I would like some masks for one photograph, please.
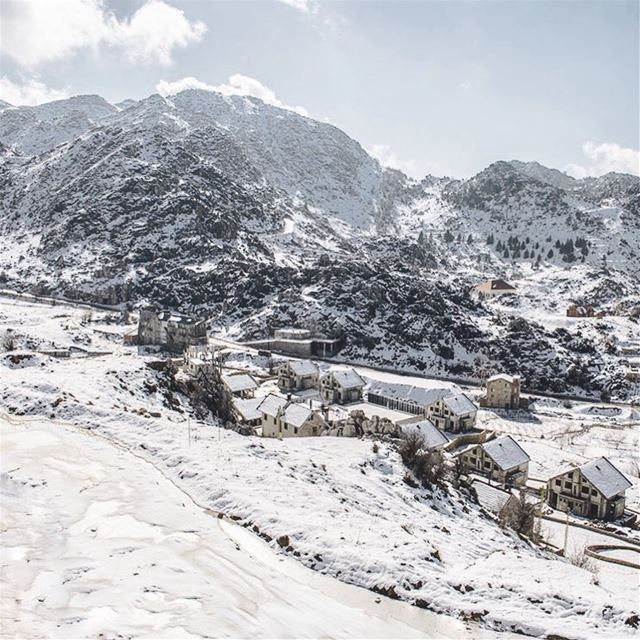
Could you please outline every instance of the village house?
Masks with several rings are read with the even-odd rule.
[[[474,480],[471,484],[471,488],[475,492],[478,503],[482,508],[489,512],[494,513],[502,521],[508,521],[510,517],[518,508],[518,500],[511,492],[505,491],[480,480]]]
[[[252,376],[248,374],[241,373],[239,374],[222,375],[222,379],[223,383],[229,392],[234,396],[241,398],[250,398],[254,396],[255,391],[259,386]]]
[[[319,375],[319,371],[316,364],[308,360],[303,361],[297,360],[285,361],[277,368],[278,378],[278,385],[281,390],[286,391],[298,391],[318,387]]]
[[[632,382],[640,382],[640,358],[629,358],[628,363],[626,367],[625,374],[626,379]]]
[[[521,385],[519,376],[512,376],[504,374],[498,374],[487,379],[486,386],[486,394],[480,403],[482,406],[507,409],[515,409],[519,408],[521,403],[520,392]]]
[[[401,383],[375,382],[371,383],[367,395],[367,402],[386,407],[390,409],[416,415],[426,415],[427,407],[440,398],[451,394],[451,389],[447,387],[427,388]]]
[[[345,344],[345,335],[331,338],[323,335],[315,334],[308,329],[294,328],[281,328],[275,330],[273,336],[266,339],[256,340],[245,343],[248,345],[258,349],[301,358],[318,357],[333,357]]]
[[[183,314],[178,314],[167,310],[161,311],[148,309],[140,311],[137,343],[141,345],[157,345],[174,352],[181,352],[190,345],[203,344],[207,343],[206,322]]]
[[[443,432],[436,428],[430,420],[423,420],[421,421],[401,425],[402,432],[406,434],[413,432],[417,432],[422,436],[424,444],[423,448],[429,452],[442,449],[450,440]]]
[[[633,485],[605,456],[582,465],[550,478],[547,483],[547,501],[551,508],[589,518],[607,520],[614,520],[624,515],[625,503],[625,491]]]
[[[241,424],[255,429],[261,426],[262,422],[262,413],[260,409],[260,406],[264,400],[264,397],[251,398],[241,399],[243,398],[233,397],[233,410],[237,421]]]
[[[320,377],[320,392],[322,399],[329,403],[347,404],[361,400],[363,396],[363,390],[365,385],[364,381],[354,369],[335,369],[329,371]]]
[[[520,487],[525,485],[528,475],[528,468],[530,457],[510,435],[504,435],[481,444],[476,445],[465,450],[458,454],[464,469],[468,473],[474,473],[485,476],[503,487]]]
[[[516,287],[508,283],[502,279],[492,279],[486,281],[475,287],[475,291],[481,298],[486,297],[493,297],[498,295],[507,294],[513,295],[517,293]]]
[[[572,304],[567,307],[566,314],[567,317],[593,317],[595,314],[593,307],[589,305],[586,306],[574,304]]]
[[[288,437],[303,437],[320,435],[326,426],[323,416],[307,404],[291,402],[270,393],[260,405],[258,409],[262,415],[262,436],[279,438]]]
[[[434,424],[438,428],[444,431],[457,432],[465,431],[472,428],[475,425],[477,413],[477,407],[464,393],[446,396],[439,399],[427,406],[426,415]]]

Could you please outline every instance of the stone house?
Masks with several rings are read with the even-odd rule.
[[[614,520],[622,516],[625,508],[625,491],[633,485],[605,456],[564,472],[549,479],[547,483],[547,503],[554,509],[570,512],[577,515],[595,519]]]
[[[370,384],[367,394],[367,401],[390,409],[416,415],[426,415],[427,407],[440,398],[451,394],[451,389],[447,387],[428,388],[402,383],[394,383],[375,381]]]
[[[428,406],[426,410],[426,417],[430,419],[436,427],[444,431],[457,432],[465,431],[471,428],[475,425],[477,413],[477,407],[466,394],[460,393],[439,398]]]
[[[504,374],[498,374],[487,379],[486,386],[486,395],[481,403],[482,406],[509,409],[516,409],[520,407],[520,394],[521,382],[519,376],[512,376]]]
[[[227,389],[233,396],[241,398],[249,398],[253,397],[258,385],[254,378],[247,374],[242,373],[238,374],[223,375],[222,378],[223,383]]]
[[[471,484],[471,488],[475,492],[479,505],[487,511],[495,514],[502,521],[508,521],[510,517],[518,508],[518,500],[512,493],[503,490],[479,480],[474,480]]]
[[[436,428],[430,420],[423,420],[418,422],[403,424],[401,427],[402,433],[418,432],[422,437],[424,442],[424,449],[430,452],[436,450],[442,449],[450,440],[443,432]]]
[[[147,309],[140,311],[138,330],[138,345],[157,345],[174,352],[181,352],[190,345],[207,344],[206,322],[189,316],[172,312],[167,310],[161,311]]]
[[[262,397],[241,399],[243,398],[233,397],[233,411],[238,422],[244,425],[255,428],[260,427],[262,423],[262,414],[260,410],[260,406],[265,399]]]
[[[365,385],[364,381],[354,369],[335,369],[329,371],[320,377],[320,393],[323,400],[329,403],[347,404],[361,400],[363,396],[363,390]]]
[[[481,298],[486,297],[493,297],[499,295],[506,294],[513,295],[517,293],[516,287],[508,283],[502,279],[492,279],[486,281],[475,287],[475,291]]]
[[[262,437],[296,437],[319,436],[327,426],[321,413],[313,409],[307,404],[291,402],[276,396],[271,395],[266,397],[259,407],[262,417]]]
[[[302,361],[298,360],[285,361],[277,368],[278,378],[278,385],[281,390],[286,391],[298,391],[318,387],[319,377],[319,371],[317,365],[311,361],[307,360]]]
[[[593,307],[589,305],[584,306],[575,304],[572,304],[567,307],[566,314],[567,317],[593,317],[595,314]]]
[[[457,457],[461,459],[464,470],[468,473],[475,473],[486,477],[503,487],[523,487],[528,477],[528,468],[530,457],[511,436],[505,435],[474,446],[459,453]]]

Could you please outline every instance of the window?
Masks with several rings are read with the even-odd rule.
[[[491,468],[491,462],[489,461],[485,461],[484,464],[484,468],[488,469]]]
[[[591,495],[595,497],[598,495],[598,492],[594,489],[591,490]]]
[[[294,428],[294,434],[297,435],[298,433],[298,428],[296,428],[298,427]]]
[[[561,479],[555,479],[554,483],[556,487],[561,487]]]
[[[587,494],[589,494],[589,487],[585,486],[582,486],[581,488],[581,492]]]
[[[572,485],[571,481],[565,481],[564,484],[564,488],[567,490],[571,490]]]

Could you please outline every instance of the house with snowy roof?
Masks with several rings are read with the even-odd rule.
[[[483,481],[475,480],[471,484],[471,488],[475,494],[479,505],[487,511],[493,513],[502,520],[507,520],[511,512],[518,508],[518,500],[511,492],[505,491],[495,486],[490,485]]]
[[[428,388],[402,383],[394,383],[379,381],[374,381],[370,384],[367,394],[367,402],[387,407],[390,409],[418,415],[426,415],[427,407],[438,399],[451,394],[451,389],[447,387]]]
[[[262,413],[260,410],[260,406],[264,400],[264,397],[250,398],[242,398],[234,397],[232,405],[237,421],[242,424],[251,427],[258,428],[262,423]]]
[[[253,396],[258,385],[254,378],[248,374],[241,373],[237,374],[222,375],[222,379],[223,383],[229,392],[234,396],[242,398],[249,398]]]
[[[480,284],[475,287],[475,291],[481,298],[486,297],[493,297],[498,295],[507,294],[512,295],[517,293],[516,287],[501,279],[491,279]]]
[[[589,518],[607,520],[614,520],[624,515],[625,503],[625,491],[633,485],[605,456],[573,468],[568,470],[549,479],[547,483],[547,503],[553,508]]]
[[[497,374],[487,379],[486,384],[486,394],[481,400],[480,404],[487,407],[509,409],[516,409],[520,407],[520,394],[521,382],[519,376],[512,376],[505,374]]]
[[[441,431],[435,427],[431,421],[426,419],[421,421],[404,424],[401,426],[402,434],[416,432],[422,436],[424,444],[424,449],[430,452],[441,449],[449,442],[449,438]]]
[[[324,401],[331,403],[346,404],[362,400],[365,382],[357,372],[353,369],[332,369],[320,377],[320,394]]]
[[[458,393],[439,398],[427,406],[425,413],[427,418],[431,420],[436,427],[444,431],[457,432],[465,431],[472,428],[475,425],[477,413],[477,406],[473,403],[469,397],[462,393]]]
[[[262,436],[274,438],[316,436],[320,435],[326,426],[325,420],[319,411],[313,409],[310,405],[288,401],[284,398],[269,393],[262,402],[258,408],[262,416]]]
[[[297,391],[314,388],[318,388],[319,374],[319,370],[317,365],[313,362],[309,360],[291,360],[283,363],[277,369],[279,388],[284,391]]]
[[[504,435],[461,451],[457,456],[462,461],[463,469],[468,473],[474,473],[484,476],[503,487],[523,487],[528,477],[528,468],[530,457],[510,435]]]

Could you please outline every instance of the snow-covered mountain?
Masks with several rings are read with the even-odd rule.
[[[269,325],[310,321],[348,330],[347,356],[360,361],[472,376],[480,361],[518,372],[541,388],[627,392],[614,346],[604,349],[613,332],[622,339],[634,330],[633,320],[614,315],[616,327],[549,324],[549,315],[562,316],[569,302],[585,302],[626,315],[640,303],[640,179],[622,173],[578,180],[535,163],[497,162],[468,180],[428,177],[419,182],[382,166],[339,128],[249,98],[191,89],[168,98],[158,96],[111,105],[98,96],[81,96],[34,107],[10,107],[0,110],[1,167],[0,280],[9,286],[116,303],[156,300],[176,307],[195,308],[217,319],[218,326],[238,337],[261,337]],[[470,295],[471,286],[490,276],[513,280],[522,295],[505,302],[480,303]]]

